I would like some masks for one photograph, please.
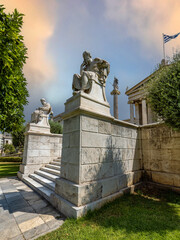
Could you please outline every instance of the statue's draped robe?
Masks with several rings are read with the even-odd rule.
[[[84,90],[85,92],[90,90],[91,89],[92,81],[93,80],[99,83],[104,84],[109,73],[110,68],[109,63],[104,60],[97,58],[95,58],[89,65],[85,66],[81,73],[81,75],[77,74],[74,74],[73,78],[73,82],[72,87],[74,91]]]

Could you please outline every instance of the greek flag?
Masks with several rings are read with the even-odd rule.
[[[180,33],[180,32],[172,36],[167,35],[163,34],[164,43],[166,43],[172,39],[175,39],[177,36],[178,38],[178,36]]]

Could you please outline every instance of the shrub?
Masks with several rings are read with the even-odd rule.
[[[11,153],[9,154],[11,154],[15,152],[15,148],[13,144],[5,144],[4,147],[4,152],[7,154]]]
[[[22,162],[22,158],[20,157],[0,157],[0,162]]]
[[[12,133],[13,141],[13,145],[16,147],[14,148],[23,149],[24,145],[25,135],[24,135],[26,127],[23,125],[22,125],[20,129],[17,131]]]
[[[58,134],[62,134],[62,130],[63,130],[62,126],[59,122],[55,122],[51,120],[49,121],[50,127],[50,132],[53,133]]]

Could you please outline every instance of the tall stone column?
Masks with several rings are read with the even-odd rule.
[[[144,99],[142,99],[142,122],[143,126],[145,124],[147,124],[147,113],[146,100]]]
[[[114,116],[117,120],[119,118],[118,113],[118,95],[120,95],[120,91],[118,89],[118,79],[116,78],[114,78],[114,83],[113,84],[114,88],[112,92],[111,91],[111,95],[114,95]]]
[[[133,123],[134,123],[134,108],[132,100],[130,103],[130,122]]]
[[[135,112],[136,124],[138,124],[139,126],[140,122],[139,109],[139,103],[137,102],[135,102]]]

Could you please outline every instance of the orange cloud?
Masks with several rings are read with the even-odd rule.
[[[53,61],[52,57],[48,55],[47,48],[48,40],[53,36],[56,20],[53,13],[56,8],[55,0],[48,1],[42,0],[15,0],[17,1],[11,0],[2,0],[1,2],[5,7],[7,12],[12,12],[16,8],[21,13],[25,14],[24,18],[24,22],[22,32],[23,37],[24,35],[24,40],[25,44],[28,49],[28,56],[27,63],[24,68],[25,75],[32,84],[36,82],[41,83],[47,82],[54,77],[55,77],[56,71],[53,65]]]
[[[180,32],[179,22],[180,22],[180,0],[153,0],[149,1],[145,0],[137,0],[139,1],[131,0],[110,0],[105,0],[106,9],[105,16],[110,20],[114,21],[118,25],[119,33],[119,38],[132,37],[140,41],[142,47],[145,55],[146,54],[152,55],[156,52],[162,52],[162,33],[173,35]],[[166,54],[172,56],[172,48],[179,49],[180,45],[180,39],[171,40],[171,41],[166,44]],[[148,48],[150,50],[147,52]],[[146,48],[146,52],[144,51]]]

